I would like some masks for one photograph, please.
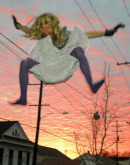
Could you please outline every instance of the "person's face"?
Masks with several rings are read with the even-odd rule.
[[[48,34],[51,38],[53,33],[52,26],[48,24],[44,24],[43,26],[42,24],[42,31],[45,36],[48,36]]]

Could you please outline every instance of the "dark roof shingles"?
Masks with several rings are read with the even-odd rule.
[[[53,157],[58,158],[70,159],[65,155],[63,154],[59,151],[55,149],[42,146],[38,146],[38,154],[41,155]]]
[[[4,132],[5,132],[11,127],[19,121],[3,121],[1,122],[0,120],[0,138]]]

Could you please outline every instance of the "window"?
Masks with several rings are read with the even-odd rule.
[[[20,135],[17,130],[16,130],[12,132],[12,136],[19,137]]]
[[[3,148],[0,148],[0,165],[2,165],[3,158],[3,154],[4,150]]]
[[[18,133],[16,129],[15,131],[15,137],[16,135],[16,138]]]
[[[9,158],[8,165],[13,165],[13,150],[9,150]]]

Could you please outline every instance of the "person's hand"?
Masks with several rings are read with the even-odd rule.
[[[16,18],[13,14],[12,16],[13,22],[16,29],[19,29],[17,25],[21,23],[18,23]]]
[[[121,23],[119,24],[113,28],[114,29],[108,30],[106,28],[105,35],[106,36],[113,36],[115,32],[118,32],[116,31],[120,28],[124,28],[125,26],[126,25]]]

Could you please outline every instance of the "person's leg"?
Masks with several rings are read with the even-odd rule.
[[[19,78],[20,84],[20,88],[21,94],[20,98],[15,102],[11,104],[17,104],[26,105],[27,103],[27,91],[28,79],[28,75],[29,69],[38,64],[39,64],[38,62],[32,59],[28,58],[26,60],[22,60],[20,66]]]
[[[93,93],[96,93],[102,85],[104,83],[105,79],[103,79],[95,84],[93,84],[92,80],[91,73],[88,61],[86,57],[85,56],[84,50],[80,47],[78,47],[74,49],[71,53],[71,55],[79,60],[81,70],[83,73]]]

